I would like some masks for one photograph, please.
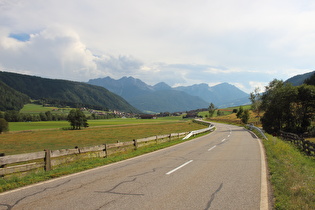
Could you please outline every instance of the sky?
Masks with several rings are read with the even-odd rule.
[[[167,0],[47,0],[0,0],[0,70],[38,76],[48,78],[87,82],[90,79],[100,78],[109,76],[116,79],[126,76],[131,76],[140,79],[150,85],[164,82],[173,87],[205,83],[211,86],[225,82],[229,83],[248,93],[253,92],[257,86],[261,89],[274,79],[285,80],[293,76],[310,72],[315,70],[315,1],[311,0]]]

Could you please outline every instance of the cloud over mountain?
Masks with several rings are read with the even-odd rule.
[[[178,1],[135,0],[104,1],[86,0],[81,1],[69,0],[65,1],[57,0],[38,1],[34,0],[2,0],[0,4],[0,70],[4,70],[49,77],[85,81],[99,77],[110,76],[114,78],[125,76],[134,76],[152,84],[164,81],[172,86],[205,83],[210,85],[227,82],[236,86],[247,92],[253,91],[256,85],[263,86],[274,78],[286,79],[294,75],[312,71],[315,65],[314,57],[315,41],[315,26],[313,22],[315,15],[315,3],[309,0],[271,1],[246,0]]]

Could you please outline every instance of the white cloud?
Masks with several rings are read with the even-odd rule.
[[[0,5],[0,65],[3,70],[28,73],[47,77],[86,81],[92,78],[107,76],[118,78],[122,76],[135,76],[148,83],[153,84],[163,81],[171,85],[201,83],[216,84],[220,82],[235,84],[247,91],[252,88],[250,81],[266,83],[276,78],[285,80],[296,73],[304,73],[314,70],[315,40],[315,3],[308,0],[238,0],[198,0],[194,1],[182,0],[169,1],[165,0],[123,0],[111,1],[85,0],[81,1],[69,0],[65,1],[57,0],[42,1],[38,0],[1,0]],[[31,34],[29,41],[23,42],[10,38],[10,34],[20,33]]]

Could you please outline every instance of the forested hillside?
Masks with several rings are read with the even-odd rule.
[[[307,73],[294,76],[285,81],[285,83],[290,83],[294,86],[298,86],[304,84],[305,80],[309,79],[311,76],[315,74],[315,71],[311,72],[309,72]]]
[[[97,107],[103,109],[107,109],[118,110],[128,112],[140,112],[133,107],[126,101],[121,97],[113,93],[102,87],[91,85],[81,82],[76,82],[64,80],[53,79],[49,79],[38,77],[6,72],[0,72],[0,81],[4,82],[8,86],[20,92],[25,94],[31,98],[36,100],[43,99],[47,102],[65,104]]]
[[[1,81],[0,82],[0,111],[13,110],[20,110],[23,106],[25,104],[30,102],[30,98],[26,95],[15,90],[11,88]]]

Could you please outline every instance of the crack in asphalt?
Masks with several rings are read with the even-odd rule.
[[[137,178],[134,178],[134,179],[121,182],[120,183],[116,185],[112,188],[106,191],[94,191],[97,193],[108,193],[112,194],[127,195],[135,195],[140,196],[145,194],[135,194],[129,193],[119,192],[115,192],[114,190],[119,187],[119,186],[124,184],[127,183],[136,181]]]
[[[58,187],[63,185],[71,181],[72,180],[68,180],[64,182],[55,186],[51,187],[44,188],[43,190],[37,192],[23,197],[19,199],[13,204],[12,205],[8,204],[4,204],[0,203],[0,206],[6,206],[8,210],[10,210],[20,203],[22,201],[28,198],[44,192],[50,189],[58,188]]]
[[[206,208],[204,209],[206,210],[210,209],[212,203],[215,198],[215,195],[222,189],[223,185],[223,183],[221,183],[219,187],[211,196],[211,198],[208,203]]]
[[[129,176],[130,177],[136,177],[144,175],[151,173],[152,173],[156,172],[156,168],[153,168],[152,171],[145,172],[140,174],[137,174]]]

